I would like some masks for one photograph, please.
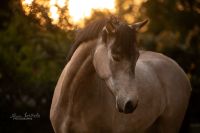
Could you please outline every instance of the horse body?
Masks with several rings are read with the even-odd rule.
[[[183,70],[171,59],[161,54],[147,51],[139,51],[140,55],[134,68],[135,72],[134,82],[135,88],[137,88],[138,104],[133,113],[124,114],[116,110],[117,103],[116,102],[117,97],[113,97],[113,92],[109,90],[109,86],[104,79],[100,78],[94,65],[94,52],[100,44],[98,39],[94,39],[86,42],[79,46],[68,63],[65,67],[59,79],[55,90],[51,108],[50,117],[55,133],[67,133],[65,132],[74,133],[102,133],[107,132],[112,133],[141,133],[145,132],[154,133],[158,132],[169,133],[176,133],[179,129],[187,107],[191,89],[190,84]]]

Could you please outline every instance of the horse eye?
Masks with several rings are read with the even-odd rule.
[[[116,54],[112,54],[112,57],[114,61],[119,62],[120,60],[120,56]]]

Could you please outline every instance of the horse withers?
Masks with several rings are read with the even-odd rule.
[[[191,85],[185,73],[175,61],[159,53],[147,51],[141,51],[137,49],[136,33],[147,21],[140,22],[129,25],[115,17],[111,17],[94,21],[83,29],[79,31],[76,37],[75,42],[69,54],[69,60],[60,77],[56,86],[52,102],[50,113],[50,117],[55,133],[141,133],[177,133],[183,120],[189,101],[191,90]]]

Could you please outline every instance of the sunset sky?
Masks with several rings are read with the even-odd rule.
[[[67,15],[69,16],[68,18],[70,22],[76,25],[81,25],[81,24],[84,20],[85,19],[90,17],[93,11],[93,10],[104,11],[108,11],[111,13],[115,13],[116,11],[116,0],[51,0],[47,1],[43,0],[21,0],[22,6],[24,10],[26,15],[28,15],[31,13],[32,3],[34,2],[43,7],[47,8],[48,10],[48,15],[52,20],[52,24],[58,25],[59,24],[59,20],[63,14],[61,14],[61,9],[68,9],[68,12],[65,14],[63,15]],[[143,0],[133,0],[134,4],[136,5],[140,5]],[[36,16],[41,19],[40,16],[39,12]]]

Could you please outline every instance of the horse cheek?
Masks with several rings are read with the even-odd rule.
[[[109,78],[111,75],[111,73],[109,65],[109,61],[108,54],[107,50],[105,46],[101,46],[97,47],[97,48],[94,54],[93,63],[94,66],[96,71],[100,78],[105,79]]]

